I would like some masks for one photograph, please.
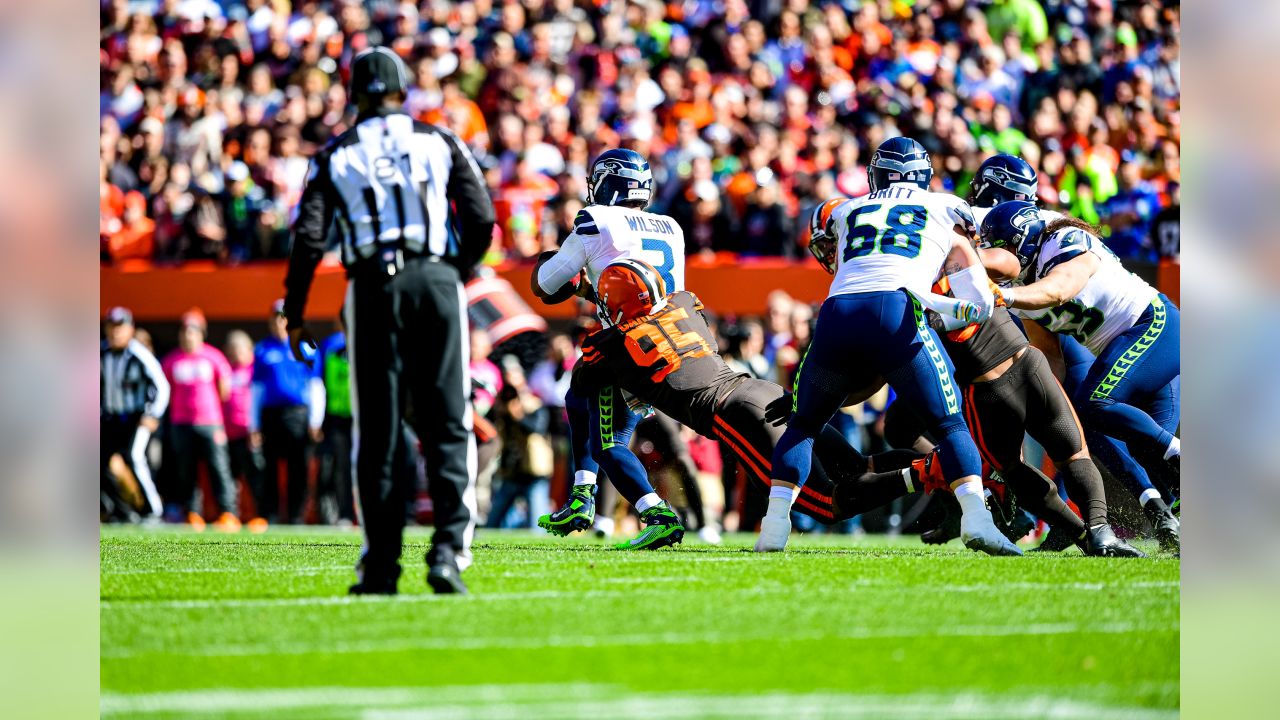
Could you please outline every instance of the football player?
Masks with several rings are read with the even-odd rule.
[[[1061,349],[1052,333],[1072,337],[1097,356],[1072,398],[1085,423],[1124,443],[1147,471],[1164,478],[1175,496],[1179,494],[1180,440],[1174,434],[1179,423],[1180,319],[1178,308],[1164,295],[1126,269],[1090,225],[1062,215],[1048,220],[1031,202],[1013,201],[1000,204],[985,217],[981,229],[981,244],[1006,253],[989,253],[983,257],[994,276],[1014,283],[1004,293],[1005,301],[1021,316],[1036,321],[1024,324],[1031,341],[1060,363]]]
[[[608,150],[594,160],[588,180],[588,204],[575,217],[574,228],[556,252],[543,253],[531,278],[534,293],[549,304],[564,301],[576,294],[593,299],[598,276],[611,262],[629,258],[650,262],[666,286],[678,291],[684,288],[685,243],[682,228],[671,218],[644,211],[652,196],[652,174],[646,158],[629,149]],[[634,429],[643,416],[631,408],[631,400],[616,385],[603,385],[584,398],[571,390],[565,406],[569,411],[571,444],[577,469],[570,497],[561,509],[539,518],[539,525],[551,533],[562,535],[589,527],[595,519],[596,469],[603,467],[621,495],[635,507],[645,528],[629,547],[649,549],[676,543],[683,539],[684,527],[675,511],[654,492],[646,470],[629,446]],[[585,445],[577,440],[582,436],[589,438]],[[607,324],[612,321],[602,314],[601,320]]]
[[[950,363],[934,330],[925,322],[922,302],[940,276],[946,276],[956,296],[970,302],[978,312],[967,320],[983,322],[993,309],[994,299],[981,262],[971,244],[973,220],[969,205],[957,197],[928,191],[932,170],[928,153],[914,140],[900,136],[883,142],[871,158],[869,195],[844,202],[827,202],[815,209],[810,228],[837,239],[828,261],[836,267],[828,298],[820,310],[814,337],[797,374],[792,418],[773,455],[770,497],[756,551],[783,551],[791,530],[789,512],[810,475],[813,441],[852,389],[864,387],[882,376],[925,423],[939,443],[941,468],[962,509],[961,538],[967,547],[991,554],[1021,555],[1021,551],[997,529],[986,506],[981,479],[981,457],[962,415],[961,400]]]
[[[1086,443],[1094,460],[1106,466],[1138,499],[1154,528],[1163,548],[1177,550],[1179,532],[1178,523],[1158,490],[1154,488],[1146,471],[1133,458],[1124,444],[1102,433],[1086,421],[1083,425]],[[998,154],[984,160],[971,183],[971,190],[968,200],[973,210],[976,222],[980,226],[987,213],[998,204],[1011,201],[1037,202],[1038,177],[1031,165],[1021,158],[1006,154]],[[1066,368],[1062,381],[1068,393],[1074,393],[1095,358],[1072,337],[1061,336],[1061,346]],[[1041,546],[1047,549],[1063,549],[1076,541],[1076,536],[1056,532]],[[1060,213],[1040,208],[1040,217],[1047,223],[1067,217]],[[979,255],[987,263],[989,253],[996,263],[1000,263],[1000,250],[979,248]],[[1069,477],[1067,490],[1073,490]]]
[[[770,420],[771,407],[787,395],[779,385],[732,370],[719,355],[717,343],[702,313],[703,306],[691,292],[682,291],[663,296],[663,281],[651,266],[636,260],[620,260],[608,266],[599,276],[595,292],[613,324],[584,340],[582,361],[572,380],[578,393],[588,395],[600,387],[618,386],[700,434],[723,443],[737,457],[754,481],[749,488],[764,495],[770,489],[769,459],[784,432],[779,423]],[[825,524],[835,524],[914,491],[945,487],[936,457],[905,450],[894,450],[867,458],[851,447],[837,430],[825,426],[815,442],[812,477],[801,490],[794,509]],[[627,549],[641,538],[616,546]]]

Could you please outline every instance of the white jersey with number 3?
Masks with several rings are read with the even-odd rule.
[[[1158,293],[1152,286],[1124,268],[1123,264],[1099,238],[1078,228],[1067,228],[1058,231],[1045,240],[1023,276],[1025,284],[1041,279],[1060,264],[1091,251],[1100,261],[1098,268],[1078,294],[1069,301],[1053,308],[1033,311],[1015,310],[1016,314],[1036,321],[1051,331],[1075,337],[1095,354],[1101,353],[1114,338],[1132,327]]]
[[[832,213],[834,235],[837,239],[838,266],[828,296],[879,291],[890,291],[904,288],[917,295],[929,293],[940,272],[956,238],[955,226],[959,225],[969,231],[973,229],[972,211],[964,200],[953,195],[923,190],[913,184],[900,183],[840,205]]]
[[[621,259],[636,259],[647,263],[655,268],[663,279],[668,293],[685,290],[685,242],[682,228],[670,217],[619,206],[592,205],[582,209],[575,220],[574,234],[581,238],[585,251],[586,260],[584,264],[588,278],[594,286],[600,274],[609,264]]]
[[[639,210],[616,206],[591,205],[582,209],[575,218],[573,231],[563,242],[556,256],[542,266],[537,280],[545,292],[550,293],[562,286],[580,271],[585,271],[587,280],[595,287],[602,271],[610,264],[621,259],[636,259],[652,265],[662,277],[668,293],[685,289],[685,242],[682,228],[669,217]]]

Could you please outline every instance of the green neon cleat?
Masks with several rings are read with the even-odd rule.
[[[538,525],[549,533],[558,536],[565,536],[573,532],[589,529],[594,521],[596,485],[575,485],[566,504],[558,510],[550,514],[539,516]]]
[[[640,519],[646,527],[640,534],[626,542],[615,544],[615,550],[653,550],[682,542],[685,530],[678,515],[664,502],[641,513]]]

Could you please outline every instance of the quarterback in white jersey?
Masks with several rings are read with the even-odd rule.
[[[794,497],[810,475],[813,440],[851,393],[886,380],[939,441],[942,470],[962,508],[961,536],[967,547],[991,554],[1014,555],[1022,553],[996,529],[986,506],[980,477],[982,461],[962,415],[951,364],[934,329],[925,321],[922,300],[932,295],[931,288],[945,270],[953,291],[977,311],[969,320],[980,323],[990,316],[994,301],[982,264],[971,244],[973,221],[967,203],[958,198],[928,191],[932,170],[928,154],[914,139],[892,138],[875,150],[870,167],[871,194],[853,201],[834,200],[817,207],[811,220],[811,251],[836,276],[819,314],[816,329],[797,376],[791,419],[773,454],[770,499],[756,551],[783,551],[791,528],[788,517]]]
[[[589,205],[578,212],[572,231],[555,254],[539,266],[537,282],[543,292],[550,295],[567,283],[580,271],[585,271],[586,280],[594,288],[601,272],[612,263],[625,259],[642,260],[655,268],[664,282],[668,293],[685,289],[684,265],[685,245],[682,228],[671,218],[631,207],[599,205]]]
[[[1026,324],[1029,338],[1050,355],[1060,352],[1056,342],[1047,343],[1044,330],[1073,337],[1098,356],[1072,398],[1084,423],[1128,445],[1134,456],[1149,472],[1180,474],[1180,440],[1173,434],[1178,424],[1180,393],[1180,313],[1173,301],[1127,270],[1088,225],[1068,217],[1046,222],[1043,212],[1027,201],[1013,201],[1000,204],[983,219],[981,245],[1008,252],[1005,262],[988,266],[994,276],[1019,282],[1004,293],[1005,301],[1012,309],[1037,322]]]
[[[661,303],[666,293],[684,289],[685,242],[682,229],[673,219],[645,211],[652,194],[652,175],[646,159],[630,149],[614,149],[597,156],[588,179],[589,203],[575,218],[574,228],[559,250],[542,254],[530,280],[534,293],[548,303],[561,302],[576,294],[595,300],[594,288],[602,271],[619,260],[643,260],[656,269],[659,278],[656,302]],[[633,398],[614,385],[589,398],[577,397],[572,389],[566,398],[575,471],[574,487],[566,504],[557,511],[540,517],[537,524],[552,534],[562,535],[589,528],[594,522],[597,469],[603,468],[621,495],[636,508],[646,529],[638,536],[618,547],[626,549],[654,549],[680,542],[685,531],[676,513],[654,491],[646,470],[629,448],[631,436],[642,415],[630,409]],[[602,303],[596,303],[603,322],[616,322],[616,318],[603,317]]]

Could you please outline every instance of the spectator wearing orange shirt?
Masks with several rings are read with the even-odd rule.
[[[124,206],[119,229],[108,236],[106,250],[111,260],[116,261],[130,258],[149,259],[154,253],[154,243],[155,221],[146,216],[146,201],[143,195],[135,190],[124,195]]]

